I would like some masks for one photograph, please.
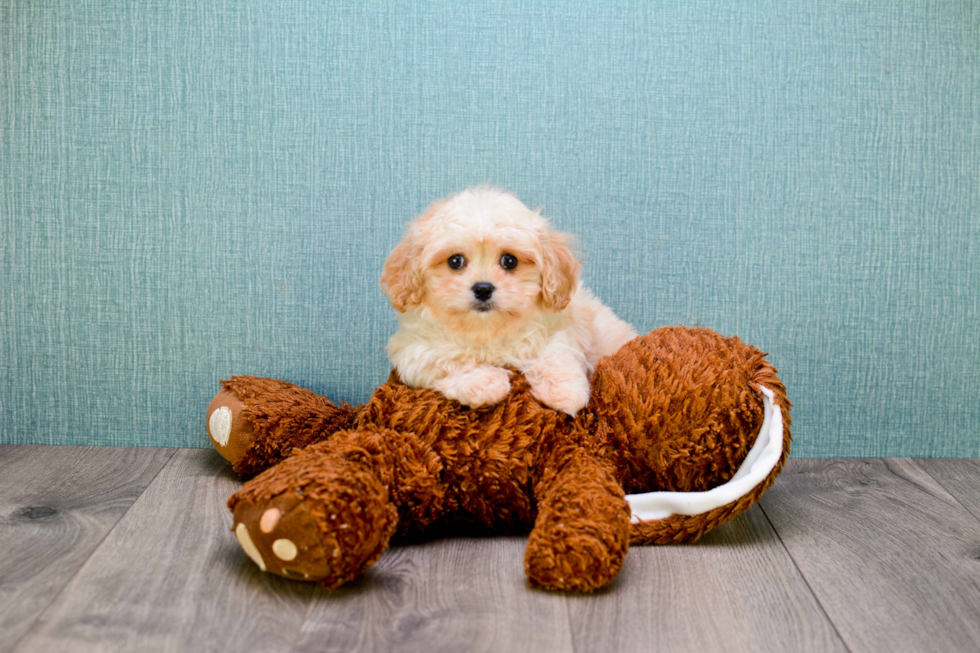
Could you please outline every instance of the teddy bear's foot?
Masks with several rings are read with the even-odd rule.
[[[228,504],[234,515],[233,530],[244,551],[263,570],[292,579],[317,581],[329,588],[337,587],[353,579],[376,562],[386,547],[397,523],[397,511],[389,501],[387,489],[366,465],[325,453],[322,445],[312,445],[247,483],[229,499]]]
[[[349,427],[355,419],[357,408],[346,404],[336,405],[314,392],[283,381],[257,377],[237,376],[222,382],[222,388],[210,403],[206,415],[207,430],[213,446],[232,466],[240,476],[250,477],[276,464],[295,450],[321,440],[337,431]]]
[[[268,571],[289,578],[300,580],[320,580],[330,575],[330,569],[324,545],[309,505],[296,492],[288,492],[265,501],[244,501],[237,504],[234,514],[234,533],[243,550],[262,571]]]
[[[622,491],[609,470],[596,461],[585,456],[578,456],[563,467],[553,479],[544,481],[538,516],[528,542],[525,558],[525,569],[531,584],[547,589],[571,591],[592,591],[607,585],[618,573],[628,552],[630,511]]]
[[[208,435],[214,448],[225,460],[234,465],[242,459],[248,447],[252,444],[254,431],[251,421],[243,416],[244,404],[236,393],[223,387],[211,401],[206,413],[206,420]]]

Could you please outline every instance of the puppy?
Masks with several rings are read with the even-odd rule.
[[[380,284],[401,317],[401,326],[388,343],[387,352],[402,381],[410,386],[430,388],[473,408],[502,401],[510,389],[508,366],[524,373],[535,397],[545,405],[573,416],[588,403],[590,391],[588,377],[599,358],[614,352],[638,334],[579,284],[580,264],[570,249],[570,236],[552,231],[546,219],[523,205],[513,194],[483,186],[467,190],[430,206],[421,217],[410,223],[402,241],[393,250],[385,263]]]

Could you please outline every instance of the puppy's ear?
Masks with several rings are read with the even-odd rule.
[[[422,274],[415,263],[414,248],[414,239],[411,230],[390,253],[384,265],[380,283],[381,287],[388,296],[391,304],[398,312],[402,313],[415,306],[420,305],[423,286]]]
[[[443,199],[430,205],[423,214],[410,224],[403,239],[390,253],[383,268],[380,284],[388,296],[391,304],[399,313],[421,304],[424,287],[423,272],[419,263],[419,252],[437,212],[446,204]]]
[[[542,275],[541,292],[542,304],[544,308],[555,312],[563,310],[568,304],[577,285],[581,265],[570,248],[573,239],[568,235],[549,231],[542,239]]]

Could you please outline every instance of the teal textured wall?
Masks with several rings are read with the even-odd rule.
[[[707,325],[767,349],[791,391],[799,456],[980,456],[980,6],[972,2],[491,2],[9,2],[0,5],[0,438],[1,442],[205,446],[203,411],[220,378],[245,373],[285,378],[342,400],[363,401],[388,372],[382,346],[397,324],[377,285],[382,263],[406,222],[434,198],[487,180],[508,188],[580,238],[589,286],[640,331],[667,324]]]

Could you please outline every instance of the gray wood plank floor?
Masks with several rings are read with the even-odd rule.
[[[0,448],[0,605],[0,651],[9,651],[64,588],[173,455],[176,450],[61,446],[55,447],[4,446]]]
[[[261,573],[237,547],[224,501],[239,483],[212,450],[84,448],[0,445],[0,636],[0,653],[11,651],[508,651],[980,651],[980,462],[972,460],[845,459],[793,460],[759,505],[691,545],[634,548],[615,583],[594,595],[562,595],[530,589],[523,578],[523,537],[443,539],[394,547],[360,580],[335,592]]]
[[[980,651],[980,522],[920,465],[909,459],[796,460],[760,502],[786,548],[851,651]]]

